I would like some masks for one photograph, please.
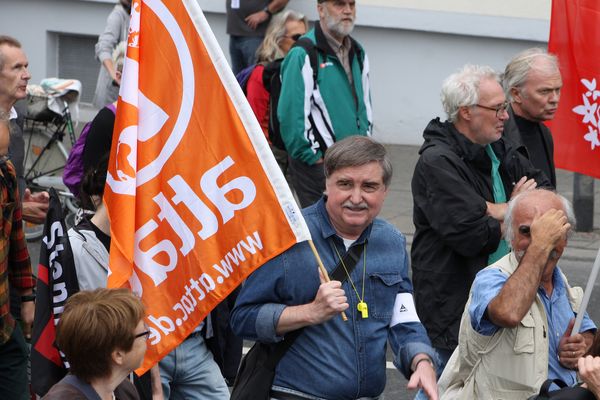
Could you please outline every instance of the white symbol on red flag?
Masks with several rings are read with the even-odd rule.
[[[582,94],[583,104],[577,106],[572,109],[575,114],[583,115],[582,123],[587,124],[588,132],[583,136],[586,141],[590,142],[591,150],[595,150],[595,147],[600,147],[600,141],[598,137],[598,123],[600,120],[600,109],[596,101],[600,95],[600,90],[596,90],[596,79],[589,80],[585,79],[581,79],[581,83],[586,87],[586,92]]]

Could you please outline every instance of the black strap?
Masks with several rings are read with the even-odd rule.
[[[552,384],[556,384],[559,388],[564,388],[568,386],[565,382],[560,379],[547,379],[543,384],[540,389],[540,390],[539,394],[543,396],[548,396],[550,392],[550,388]]]
[[[337,264],[335,268],[329,276],[331,280],[336,280],[343,283],[353,271],[364,250],[366,243],[353,246],[347,251],[342,260]],[[267,362],[274,368],[292,345],[297,338],[302,332],[304,328],[301,328],[287,333],[282,341],[276,344]],[[335,242],[331,244],[335,247]]]

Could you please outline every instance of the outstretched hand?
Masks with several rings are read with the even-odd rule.
[[[600,398],[600,357],[594,357],[589,355],[585,357],[581,357],[578,361],[578,367],[579,375],[589,390],[593,392],[596,398]]]
[[[49,205],[49,195],[47,191],[32,193],[29,189],[25,189],[22,206],[22,215],[24,220],[31,223],[40,224],[45,222],[47,212]]]
[[[436,373],[432,365],[428,362],[419,362],[407,385],[407,388],[412,390],[420,388],[423,390],[430,400],[438,400],[438,391],[436,381]]]

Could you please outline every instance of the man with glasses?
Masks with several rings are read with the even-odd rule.
[[[490,67],[467,65],[458,72],[447,78],[443,84],[441,98],[448,120],[443,122],[438,118],[431,121],[424,132],[424,143],[413,175],[412,188],[414,202],[413,219],[416,228],[411,255],[417,311],[440,358],[439,374],[457,344],[460,319],[473,279],[478,271],[508,253],[508,246],[501,238],[504,227],[502,223],[509,199],[518,193],[540,186],[550,186],[549,182],[543,174],[532,166],[522,146],[518,148],[502,138],[504,124],[508,117],[506,99],[497,75]]]
[[[290,158],[289,169],[293,184],[301,206],[306,207],[319,200],[325,187],[325,179],[323,169],[323,157],[327,148],[337,141],[352,135],[370,135],[372,119],[369,85],[369,62],[363,49],[350,35],[354,27],[356,12],[355,0],[318,0],[319,22],[304,36],[315,45],[318,70],[313,70],[310,59],[312,55],[302,46],[291,48],[282,65],[282,86],[277,110],[281,135]]]
[[[562,85],[562,80],[556,57],[539,48],[530,48],[516,55],[507,65],[503,77],[503,84],[505,92],[511,103],[508,112],[510,117],[505,123],[504,135],[519,144],[523,145],[527,148],[530,160],[535,167],[543,171],[550,180],[553,186],[556,187],[556,177],[553,157],[554,153],[553,139],[550,130],[542,123],[553,119],[558,107]]]

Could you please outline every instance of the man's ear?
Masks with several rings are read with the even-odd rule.
[[[320,20],[322,18],[324,18],[324,12],[323,7],[324,7],[323,3],[318,3],[317,5],[317,9],[319,16]]]
[[[523,97],[520,89],[515,87],[513,87],[510,89],[510,93],[512,98],[512,102],[518,103],[518,104],[522,103],[522,97]]]
[[[470,121],[472,117],[472,107],[468,106],[460,106],[458,112],[460,118],[466,121]]]

